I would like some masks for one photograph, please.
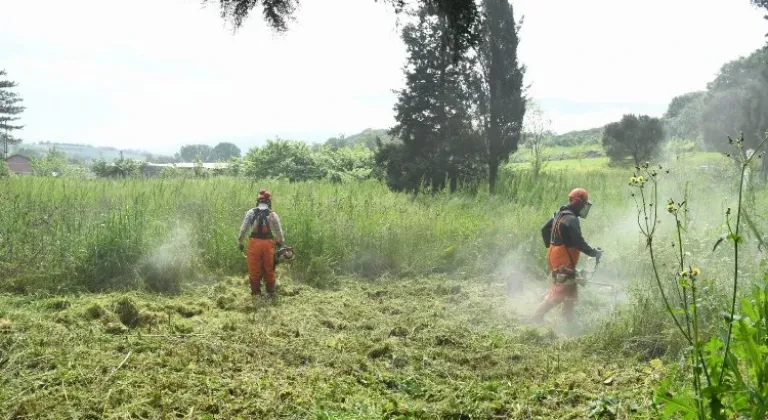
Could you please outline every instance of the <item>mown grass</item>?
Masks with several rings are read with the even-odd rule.
[[[8,418],[345,418],[366,419],[395,418],[585,418],[593,411],[607,416],[614,409],[617,418],[653,418],[649,390],[661,376],[658,362],[643,362],[615,354],[594,353],[578,339],[558,339],[552,331],[525,326],[507,299],[503,282],[489,287],[482,281],[469,282],[442,276],[370,282],[344,278],[337,291],[322,291],[292,281],[283,273],[280,298],[276,304],[249,301],[243,279],[230,279],[175,298],[139,293],[46,297],[0,295],[0,316],[8,323],[0,334],[0,411]]]

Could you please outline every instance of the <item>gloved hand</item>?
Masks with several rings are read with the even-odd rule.
[[[596,255],[596,259],[599,261],[604,252],[602,248],[597,247],[596,249],[595,247]]]
[[[240,243],[238,243],[238,249],[239,249],[241,253],[242,252],[244,251],[244,244]]]

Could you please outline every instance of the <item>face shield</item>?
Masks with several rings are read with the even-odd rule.
[[[587,218],[588,215],[592,204],[590,201],[587,201],[584,205],[584,206],[579,212],[579,216],[583,218]]]

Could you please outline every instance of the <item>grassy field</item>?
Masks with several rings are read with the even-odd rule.
[[[6,418],[558,418],[659,418],[651,399],[655,384],[677,371],[672,367],[684,346],[664,312],[637,227],[637,218],[628,169],[606,167],[594,160],[552,164],[535,180],[525,167],[512,164],[501,179],[498,196],[462,194],[413,197],[393,193],[375,181],[345,184],[266,181],[257,183],[237,178],[120,181],[19,178],[0,180],[0,413]],[[672,164],[660,185],[662,200],[685,197],[692,204],[685,245],[707,278],[707,298],[701,309],[705,331],[712,331],[726,306],[731,255],[724,247],[712,252],[712,245],[725,231],[725,211],[735,203],[733,168],[711,156],[694,156]],[[540,327],[529,325],[527,318],[546,290],[545,251],[538,231],[576,185],[587,188],[595,205],[581,227],[589,243],[607,250],[594,280],[616,287],[586,286],[577,309],[577,325],[566,327],[555,310]],[[245,281],[245,262],[234,241],[241,221],[260,187],[269,187],[298,258],[279,268],[279,301],[251,301]],[[762,278],[762,264],[754,246],[745,246],[743,272],[748,284]],[[673,269],[675,250],[665,245],[657,255],[666,270]],[[664,221],[658,243],[668,243],[674,227]],[[768,195],[760,189],[755,205],[766,206]]]

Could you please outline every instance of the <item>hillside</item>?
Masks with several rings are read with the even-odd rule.
[[[362,132],[347,136],[334,137],[327,140],[325,145],[337,148],[352,147],[359,145],[372,149],[376,149],[376,137],[379,136],[384,143],[395,141],[394,137],[388,134],[389,129],[373,129],[369,128],[362,131]],[[576,130],[553,136],[552,140],[552,144],[556,146],[565,146],[588,145],[599,144],[601,140],[603,126],[584,130]]]
[[[42,142],[38,143],[22,143],[15,148],[12,152],[28,156],[43,156],[49,149],[54,148],[66,154],[69,159],[86,163],[90,163],[95,160],[100,159],[104,159],[110,161],[119,158],[121,150],[125,158],[129,158],[137,160],[147,160],[147,156],[149,152],[140,150],[126,149],[120,149],[112,147],[102,147],[83,144],[62,143],[48,142]]]
[[[600,144],[603,128],[602,126],[584,130],[571,131],[563,134],[553,136],[552,144],[558,146],[569,146],[593,144]]]
[[[325,143],[325,145],[336,148],[353,147],[360,145],[364,146],[370,149],[376,149],[376,138],[379,137],[383,143],[389,143],[395,141],[393,136],[388,134],[389,129],[374,129],[368,128],[359,133],[348,136],[335,137],[328,139]]]

